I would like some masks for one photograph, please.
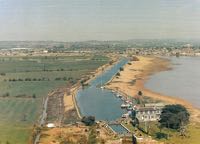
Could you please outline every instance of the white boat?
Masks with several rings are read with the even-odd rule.
[[[130,116],[129,115],[128,113],[125,114],[124,115],[123,113],[122,118],[126,118]]]
[[[119,94],[115,95],[119,98],[123,97]]]
[[[130,107],[130,104],[123,104],[122,103],[121,108],[125,108]]]
[[[122,108],[126,108],[126,104],[122,104],[121,107]]]

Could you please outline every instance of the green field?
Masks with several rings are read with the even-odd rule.
[[[38,57],[30,56],[32,57],[0,57],[0,123],[0,143],[6,143],[7,140],[12,144],[24,144],[28,143],[30,136],[33,124],[35,124],[39,117],[42,109],[43,98],[50,92],[54,89],[59,87],[64,86],[68,83],[74,84],[84,75],[88,74],[100,66],[108,62],[109,60],[108,58],[103,56],[98,55],[83,55],[81,56],[50,56],[46,57],[42,56]]]

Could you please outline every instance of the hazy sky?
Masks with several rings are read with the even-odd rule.
[[[68,41],[91,40],[116,40],[150,38],[200,38],[200,0],[0,0],[0,41],[5,40],[53,40]]]

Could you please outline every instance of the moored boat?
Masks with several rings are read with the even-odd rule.
[[[128,115],[130,114],[126,113],[122,115],[122,118],[126,118],[130,116]]]
[[[122,103],[121,108],[125,108],[130,107],[130,104],[123,104]]]

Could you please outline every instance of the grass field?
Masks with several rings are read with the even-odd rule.
[[[28,143],[30,136],[33,124],[37,121],[40,115],[42,109],[42,105],[43,99],[49,92],[56,88],[61,86],[65,86],[67,82],[73,84],[77,82],[82,76],[88,74],[100,66],[108,62],[109,60],[108,58],[103,56],[85,55],[86,56],[81,55],[79,56],[65,56],[33,57],[0,57],[0,123],[0,143],[6,143],[7,140],[12,144],[24,144]]]
[[[163,142],[166,144],[199,144],[200,140],[200,127],[199,123],[191,123],[187,125],[185,134],[187,135],[185,136],[180,136],[180,132],[179,132],[175,130],[165,128],[159,129],[159,123],[157,122],[147,122],[146,125],[148,127],[149,131],[149,135],[154,139],[158,141]],[[144,137],[146,136],[147,138],[147,134],[132,126],[132,124],[124,124],[130,131],[134,132],[134,134],[138,136],[138,134],[140,134]],[[157,135],[159,133],[165,134],[166,138],[157,139]],[[140,123],[140,125],[139,127],[144,130],[145,130],[145,123]]]

